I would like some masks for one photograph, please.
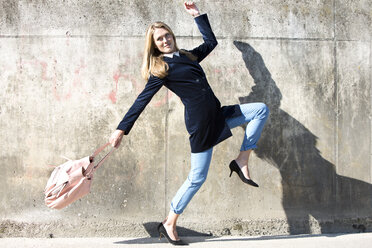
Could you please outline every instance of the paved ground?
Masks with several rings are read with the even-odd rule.
[[[372,233],[362,233],[358,234],[343,234],[321,235],[278,236],[256,237],[221,237],[217,238],[207,237],[186,237],[182,239],[190,243],[188,247],[223,248],[229,247],[238,248],[285,248],[306,248],[310,247],[319,248],[339,248],[372,247]],[[164,238],[160,241],[155,238],[63,238],[41,239],[17,238],[2,238],[0,241],[0,248],[63,248],[67,247],[88,248],[103,248],[142,247],[146,248],[155,247],[160,248],[167,247],[173,246],[165,242]]]

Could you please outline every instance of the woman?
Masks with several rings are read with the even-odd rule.
[[[119,146],[124,135],[129,133],[136,120],[154,95],[163,85],[180,97],[185,107],[185,122],[187,130],[190,135],[191,157],[191,170],[187,179],[176,194],[171,203],[169,215],[158,227],[159,233],[167,238],[169,242],[175,245],[185,244],[179,239],[176,229],[176,223],[179,216],[206,179],[212,155],[213,146],[228,138],[232,135],[230,129],[248,122],[241,150],[236,159],[230,162],[230,177],[234,170],[243,182],[253,186],[258,187],[250,178],[248,170],[248,160],[251,152],[256,146],[269,112],[265,104],[261,103],[253,103],[220,107],[220,102],[215,96],[207,81],[204,71],[199,64],[217,45],[217,41],[212,31],[206,14],[200,15],[198,8],[193,2],[185,2],[184,5],[187,12],[192,15],[203,37],[204,43],[190,51],[178,49],[174,34],[168,26],[161,22],[153,23],[148,29],[146,35],[146,42],[142,70],[142,76],[147,80],[147,84],[118,126],[116,131],[111,135],[110,142],[115,147]]]

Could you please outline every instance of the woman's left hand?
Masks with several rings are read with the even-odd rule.
[[[185,3],[184,1],[184,6],[187,12],[193,16],[194,17],[196,17],[200,15],[200,13],[196,5],[193,1],[186,1]]]

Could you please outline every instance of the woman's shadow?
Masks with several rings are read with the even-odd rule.
[[[148,233],[149,237],[141,238],[131,239],[115,242],[117,244],[144,244],[163,243],[167,243],[166,239],[164,237],[162,240],[154,239],[159,237],[159,234],[157,230],[157,225],[158,227],[159,222],[145,222],[147,223],[143,223],[143,226],[147,233]],[[189,243],[204,242],[209,239],[213,237],[211,233],[203,233],[179,226],[177,228],[178,233],[183,240],[187,244]]]
[[[282,204],[288,220],[290,234],[311,233],[310,215],[319,223],[321,233],[342,232],[354,232],[353,226],[361,226],[356,217],[370,216],[372,208],[372,185],[362,181],[338,175],[333,164],[323,158],[316,147],[317,137],[298,121],[279,107],[282,95],[265,64],[261,55],[247,43],[234,41],[234,44],[241,53],[247,69],[254,80],[254,85],[249,95],[240,97],[240,103],[259,102],[265,102],[270,110],[270,116],[261,137],[259,147],[255,152],[259,158],[266,160],[280,171],[283,191]],[[355,218],[355,223],[351,223],[343,220]]]

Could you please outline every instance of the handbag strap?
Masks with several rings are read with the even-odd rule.
[[[88,167],[86,171],[90,171],[86,173],[85,176],[90,177],[92,176],[94,172],[98,169],[109,156],[116,148],[114,147],[113,146],[107,154],[95,165],[93,163],[95,162],[91,162],[91,163]],[[100,147],[91,155],[93,158],[99,154],[101,152],[109,145],[110,145],[110,142],[107,143]]]
[[[93,172],[100,167],[103,163],[108,157],[116,148],[114,147],[112,147],[108,153],[93,167]]]
[[[106,143],[100,147],[95,150],[91,156],[92,157],[94,158],[95,157],[101,152],[109,145],[110,145],[110,142],[108,142]]]

